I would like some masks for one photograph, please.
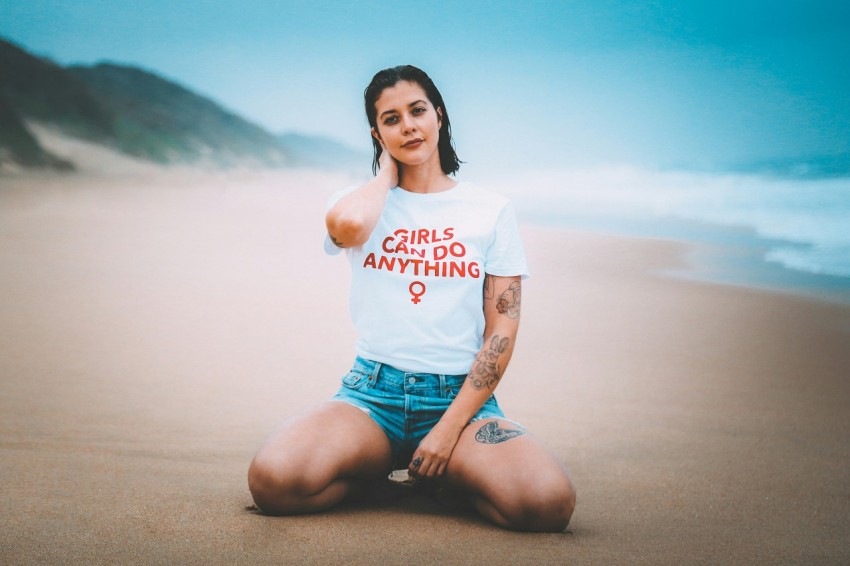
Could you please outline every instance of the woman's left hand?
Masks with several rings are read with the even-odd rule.
[[[459,433],[454,432],[446,423],[439,421],[423,439],[415,451],[408,467],[409,474],[418,478],[432,478],[442,476],[445,472],[450,457],[459,438]]]

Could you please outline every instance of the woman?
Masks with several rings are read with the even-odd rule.
[[[259,450],[249,469],[249,486],[257,507],[270,514],[312,513],[333,506],[368,481],[386,477],[391,468],[404,466],[413,478],[433,481],[464,493],[484,518],[509,529],[559,532],[566,528],[574,507],[575,491],[564,469],[523,427],[505,418],[493,395],[512,355],[520,317],[521,281],[528,273],[512,207],[507,199],[451,178],[461,165],[452,145],[449,118],[443,99],[431,79],[417,67],[401,66],[377,72],[364,94],[374,148],[373,179],[363,186],[334,196],[326,217],[328,254],[344,250],[352,265],[351,312],[358,335],[357,358],[334,399],[282,425]]]

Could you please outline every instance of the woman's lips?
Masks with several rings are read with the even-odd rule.
[[[416,139],[408,142],[402,145],[404,146],[401,147],[408,149],[413,149],[417,148],[423,143],[423,139]]]

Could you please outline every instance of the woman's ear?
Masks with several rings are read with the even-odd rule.
[[[371,134],[374,138],[380,142],[382,141],[381,137],[376,128],[372,127],[374,128],[371,128]]]
[[[438,128],[441,127],[442,123],[442,109],[441,107],[437,107],[436,110],[438,117]]]

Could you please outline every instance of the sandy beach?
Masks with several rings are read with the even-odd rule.
[[[380,564],[406,562],[458,564],[847,564],[850,556],[850,307],[786,295],[672,278],[662,272],[682,265],[686,247],[679,243],[522,226],[533,275],[524,285],[523,323],[513,361],[497,393],[504,410],[552,448],[572,474],[579,501],[567,534],[525,534],[504,531],[421,495],[373,505],[349,505],[321,515],[273,518],[251,513],[246,468],[260,442],[282,419],[330,396],[352,360],[354,337],[347,311],[348,268],[344,259],[322,254],[324,202],[348,180],[342,176],[308,171],[208,173],[140,168],[127,173],[0,176],[0,562],[8,564],[152,563],[209,564]]]

